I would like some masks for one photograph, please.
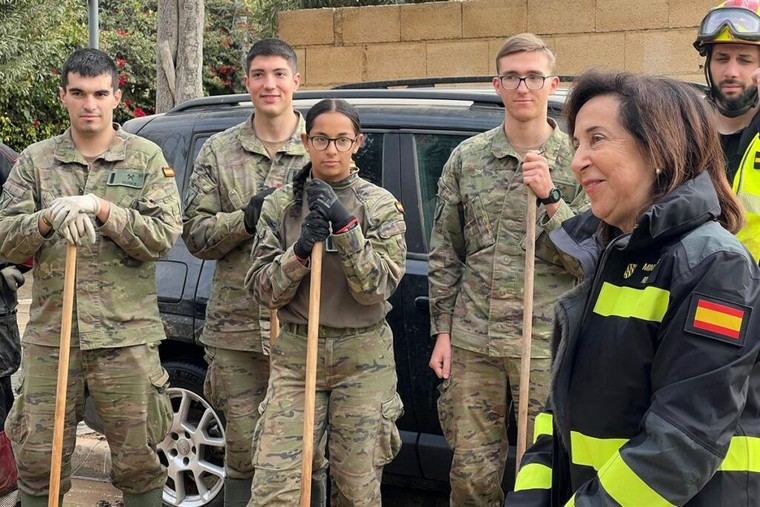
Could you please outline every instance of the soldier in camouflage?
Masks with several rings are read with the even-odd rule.
[[[311,108],[306,118],[306,133],[302,138],[311,160],[289,185],[275,192],[264,201],[246,284],[260,302],[270,308],[278,308],[283,325],[281,334],[271,352],[271,376],[262,416],[256,429],[252,506],[289,506],[298,505],[302,448],[307,326],[308,322],[310,257],[315,242],[326,241],[326,252],[323,260],[318,355],[315,429],[314,438],[317,449],[328,442],[333,506],[381,506],[380,483],[383,466],[393,459],[402,445],[395,422],[404,409],[397,391],[392,332],[384,319],[390,305],[386,302],[403,276],[406,251],[404,235],[406,228],[401,206],[389,192],[359,177],[350,160],[363,142],[357,112],[343,100],[323,100]]]
[[[50,471],[64,277],[66,242],[78,247],[69,378],[63,446],[62,493],[70,488],[71,457],[75,444],[77,424],[83,417],[86,388],[103,423],[111,454],[113,484],[123,492],[126,507],[159,507],[166,475],[155,449],[168,432],[173,412],[167,395],[168,375],[159,362],[158,344],[164,337],[156,299],[155,261],[168,251],[181,232],[180,202],[174,175],[157,145],[121,130],[111,122],[122,93],[117,88],[118,72],[111,58],[96,49],[74,51],[62,68],[60,97],[69,114],[70,128],[63,134],[32,145],[21,154],[0,197],[0,257],[16,263],[34,257],[31,317],[23,337],[23,386],[5,425],[17,456],[22,507],[46,506]]]
[[[572,152],[568,138],[547,115],[549,95],[556,90],[559,80],[552,75],[554,56],[542,41],[531,33],[509,37],[496,57],[497,76],[492,83],[505,105],[504,125],[464,141],[452,153],[439,180],[437,206],[431,240],[429,283],[432,334],[437,338],[429,365],[443,381],[437,407],[443,432],[454,453],[450,474],[452,506],[502,506],[505,497],[500,486],[506,460],[508,396],[518,402],[521,328],[523,307],[525,217],[527,206],[539,205],[526,199],[528,186],[542,202],[538,230],[549,231],[574,214],[572,209],[584,200],[570,170]],[[540,234],[537,250],[530,380],[529,427],[546,399],[549,386],[549,336],[553,302],[557,295],[572,287],[573,277],[564,271],[559,257],[546,245],[545,234]]]
[[[308,160],[301,138],[304,128],[303,118],[293,108],[292,99],[300,81],[295,53],[289,45],[279,39],[264,39],[254,44],[246,57],[246,84],[256,112],[245,122],[213,136],[203,146],[195,164],[186,200],[183,237],[190,252],[201,259],[217,260],[202,338],[209,366],[204,389],[206,396],[225,415],[225,507],[245,506],[249,500],[253,471],[251,460],[253,431],[259,416],[258,407],[264,398],[269,377],[269,340],[270,310],[259,305],[243,286],[253,242],[253,236],[264,196],[273,189],[289,182]],[[325,464],[319,464],[315,469],[318,474]]]

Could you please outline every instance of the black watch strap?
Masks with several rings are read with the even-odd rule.
[[[559,202],[562,198],[560,190],[554,186],[549,192],[548,196],[544,198],[536,198],[537,205],[541,204],[545,205],[552,204]]]

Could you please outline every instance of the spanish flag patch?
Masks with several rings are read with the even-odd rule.
[[[737,346],[743,346],[751,309],[752,308],[720,300],[697,293],[692,296],[690,308],[685,330],[695,334],[725,342]]]
[[[163,173],[165,177],[173,177],[175,176],[175,172],[172,167],[166,166],[162,168]]]

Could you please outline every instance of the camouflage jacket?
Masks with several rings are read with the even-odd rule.
[[[491,356],[502,357],[519,357],[523,307],[524,261],[524,244],[527,189],[522,182],[520,158],[509,144],[502,125],[464,141],[451,153],[438,184],[438,199],[431,239],[429,274],[431,334],[451,333],[452,345]],[[555,229],[587,201],[570,170],[572,151],[568,138],[555,124],[553,133],[544,146],[544,156],[548,160],[553,182],[563,195],[559,208],[550,220],[544,213],[539,213],[537,252],[534,287],[534,356],[547,358],[553,301],[572,286],[575,279],[563,269],[562,260],[541,232]]]
[[[269,333],[269,310],[261,309],[242,284],[249,266],[253,237],[245,230],[243,210],[252,196],[265,187],[279,187],[292,180],[293,176],[308,162],[308,157],[299,137],[306,127],[300,115],[298,126],[289,140],[272,160],[253,130],[252,115],[247,121],[213,136],[205,142],[196,161],[185,203],[183,238],[190,252],[201,259],[217,260],[201,341],[207,345],[226,349],[261,352],[267,348]]]
[[[90,164],[76,150],[68,130],[63,134],[32,145],[22,152],[3,190],[0,200],[0,257],[19,264],[34,255],[31,315],[23,339],[25,343],[47,346],[58,346],[60,336],[66,243],[56,232],[44,238],[39,232],[38,221],[43,211],[58,197],[92,193],[111,203],[109,218],[104,224],[96,223],[97,239],[95,243],[77,248],[76,294],[72,324],[72,345],[85,349],[120,347],[156,342],[165,337],[157,305],[154,261],[168,251],[181,232],[180,200],[173,172],[168,166],[159,147],[149,141],[117,129],[116,136],[108,149]]]
[[[382,320],[391,307],[387,301],[405,273],[406,245],[404,235],[406,228],[401,206],[393,195],[384,189],[362,179],[355,170],[348,178],[332,185],[340,201],[358,220],[359,225],[343,233],[330,236],[323,259],[320,317],[320,325],[335,328],[352,328],[367,327]],[[246,285],[262,304],[270,308],[278,308],[282,323],[304,324],[308,322],[309,278],[310,268],[297,259],[293,251],[293,245],[300,236],[301,224],[308,211],[305,195],[299,213],[292,213],[295,203],[291,185],[272,194],[264,203],[252,255],[253,263],[246,278]]]

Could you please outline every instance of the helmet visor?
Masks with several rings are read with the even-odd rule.
[[[728,28],[731,35],[737,39],[752,40],[760,40],[760,17],[755,13],[749,10],[742,8],[720,8],[709,12],[703,20],[700,26],[697,40],[705,42],[714,41],[724,27]]]

